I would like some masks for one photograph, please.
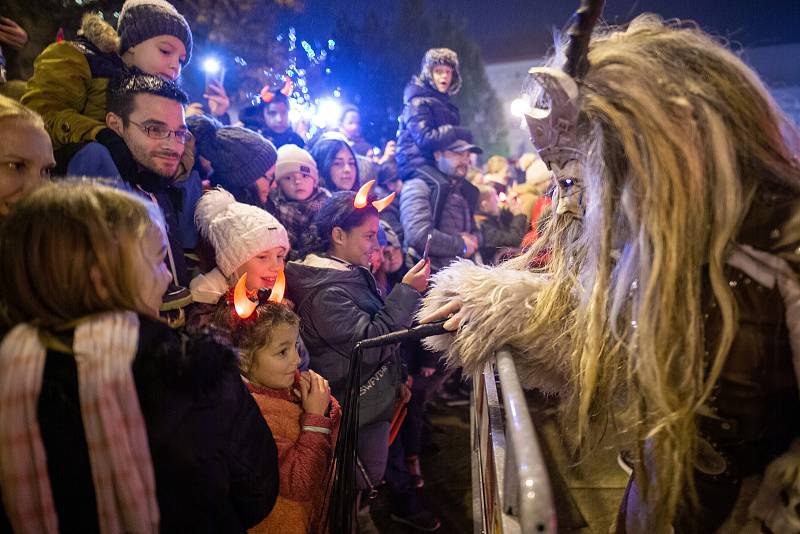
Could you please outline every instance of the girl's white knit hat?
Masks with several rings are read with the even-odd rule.
[[[225,277],[229,277],[236,269],[261,252],[276,247],[283,247],[287,253],[290,249],[287,231],[275,217],[259,207],[237,202],[231,193],[219,188],[205,193],[198,202],[195,212],[195,223],[202,236],[208,240],[214,249],[217,266]]]

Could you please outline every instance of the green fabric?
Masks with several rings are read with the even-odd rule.
[[[21,100],[23,104],[38,112],[44,120],[46,128],[51,137],[55,150],[66,144],[93,141],[100,130],[105,127],[107,78],[92,78],[90,67],[84,54],[70,42],[50,44],[34,61],[34,74],[28,82],[26,91]]]

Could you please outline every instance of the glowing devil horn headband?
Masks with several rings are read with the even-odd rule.
[[[371,180],[363,184],[356,195],[353,203],[355,208],[360,209],[366,207],[367,205],[369,193],[375,183],[375,180]],[[391,194],[382,199],[374,201],[371,203],[379,213],[389,206],[396,196],[396,192],[392,192]]]
[[[531,141],[548,167],[563,168],[568,161],[576,159],[578,152],[577,148],[576,131],[579,110],[578,106],[579,92],[578,82],[588,71],[589,65],[587,54],[592,31],[602,12],[604,0],[582,0],[581,5],[574,15],[574,20],[568,30],[570,39],[566,53],[567,60],[563,70],[546,67],[534,67],[529,70],[529,82],[538,89],[535,101],[525,116],[531,135]]]
[[[258,301],[253,301],[248,295],[246,287],[247,273],[242,275],[235,286],[233,299],[235,312],[240,319],[246,319],[250,317],[256,309],[258,305],[266,301],[281,304],[283,301],[286,285],[286,279],[283,271],[280,271],[273,286],[272,290],[262,289],[258,291]],[[264,299],[267,294],[268,298]]]

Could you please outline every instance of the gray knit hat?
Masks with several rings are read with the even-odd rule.
[[[188,64],[191,57],[193,41],[190,26],[184,17],[167,0],[127,0],[122,7],[119,18],[117,30],[120,37],[120,56],[129,49],[148,39],[162,35],[171,35],[182,41],[186,49],[186,60],[184,64]]]
[[[196,154],[209,160],[214,170],[214,178],[226,188],[239,188],[248,187],[275,165],[277,158],[277,151],[272,143],[256,132],[245,128],[232,126],[222,126],[218,121],[206,116],[195,116],[187,119],[188,126],[196,140]]]
[[[434,67],[440,65],[445,65],[453,68],[453,76],[451,84],[448,90],[448,94],[453,95],[459,92],[462,85],[462,79],[460,75],[458,57],[456,52],[447,48],[435,48],[427,50],[422,62],[419,78],[423,81],[433,85],[433,78],[432,76]]]

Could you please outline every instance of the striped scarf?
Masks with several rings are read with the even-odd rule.
[[[103,534],[158,532],[159,512],[155,496],[154,476],[145,427],[131,370],[138,344],[139,322],[135,312],[110,312],[92,317],[75,327],[73,349],[77,367],[80,404],[97,503],[99,528]],[[4,507],[16,533],[57,533],[59,529],[47,469],[47,461],[37,419],[37,403],[41,389],[46,352],[37,328],[28,324],[19,324],[7,335],[0,346],[0,483]]]

